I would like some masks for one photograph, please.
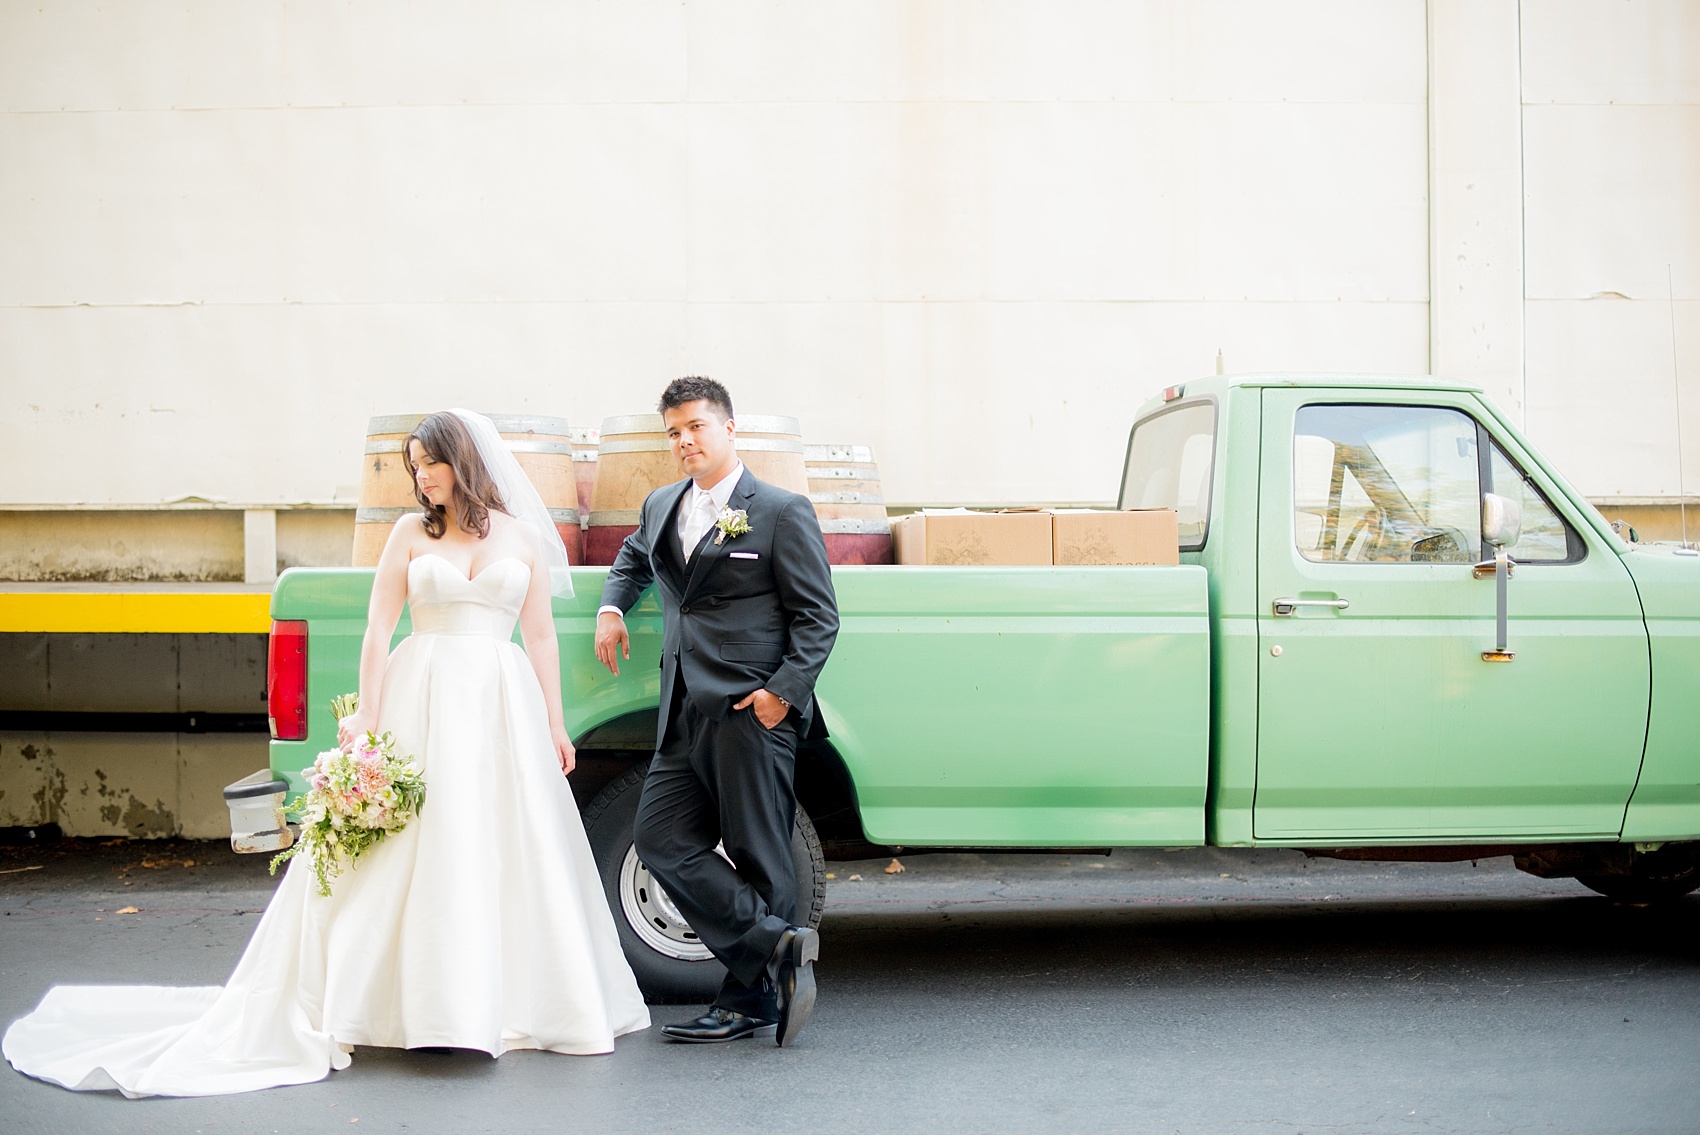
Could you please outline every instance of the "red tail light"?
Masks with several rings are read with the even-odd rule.
[[[307,733],[307,622],[300,620],[273,620],[269,643],[267,686],[271,737],[280,740],[305,740]]]

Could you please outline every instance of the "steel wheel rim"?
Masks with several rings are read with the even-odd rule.
[[[664,956],[693,962],[709,960],[713,955],[690,927],[667,892],[654,878],[638,856],[635,847],[628,848],[621,867],[619,888],[622,908],[628,923],[645,945]]]

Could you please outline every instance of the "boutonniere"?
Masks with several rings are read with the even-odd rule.
[[[751,531],[746,510],[726,508],[721,511],[714,525],[720,531],[713,542],[717,545],[722,544],[728,537],[735,538]]]

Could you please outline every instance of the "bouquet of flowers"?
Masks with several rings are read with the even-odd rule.
[[[410,757],[397,752],[393,734],[368,732],[347,752],[337,747],[320,753],[306,776],[310,790],[289,808],[303,817],[300,833],[294,845],[271,860],[271,872],[304,849],[308,849],[321,896],[330,896],[332,880],[387,834],[401,830],[416,817],[425,799],[424,775]],[[358,695],[347,694],[332,700],[332,713],[339,721],[357,710]]]

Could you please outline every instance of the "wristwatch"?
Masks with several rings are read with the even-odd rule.
[[[774,693],[774,696],[787,711],[791,708],[791,703],[781,696]]]

